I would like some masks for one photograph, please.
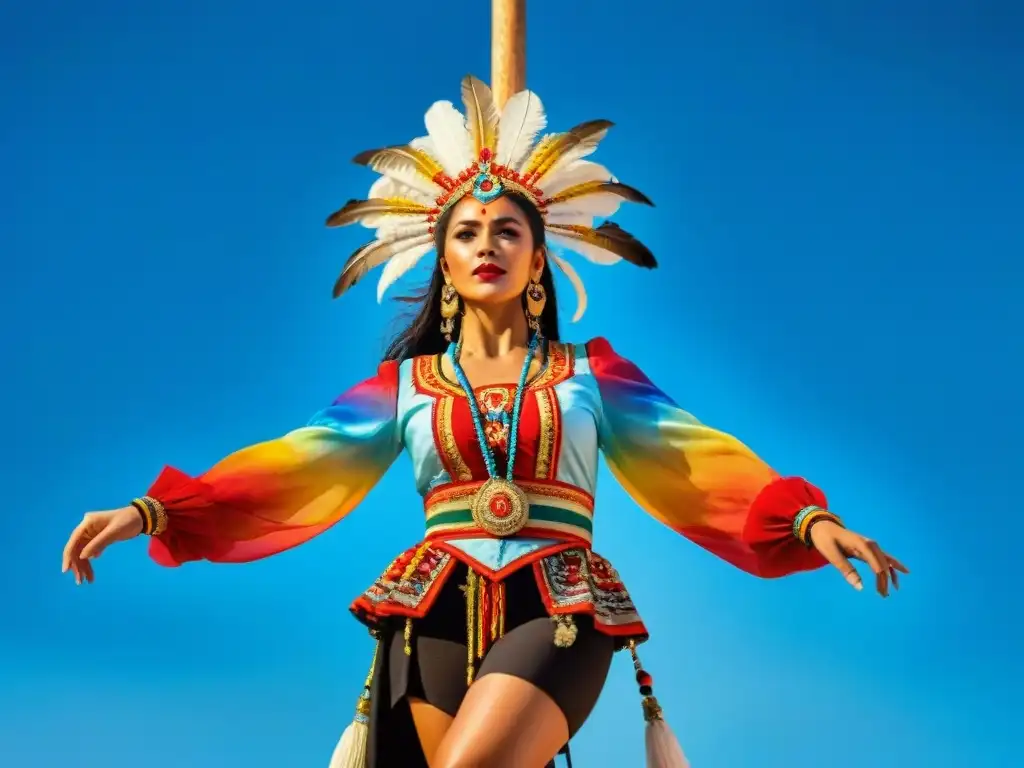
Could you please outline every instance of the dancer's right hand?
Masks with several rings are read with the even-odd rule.
[[[128,540],[140,534],[143,529],[143,521],[140,513],[133,505],[114,510],[93,512],[86,513],[81,522],[72,533],[64,549],[62,565],[62,572],[72,571],[77,584],[94,581],[94,574],[91,561],[100,555],[106,547],[115,542]]]

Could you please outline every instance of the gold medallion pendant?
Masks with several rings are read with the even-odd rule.
[[[477,493],[473,501],[472,516],[476,525],[488,534],[498,537],[513,536],[525,527],[529,519],[529,503],[526,493],[514,483],[496,477],[487,480]]]

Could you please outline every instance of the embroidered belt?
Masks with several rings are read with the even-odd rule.
[[[529,503],[529,519],[526,525],[517,535],[521,537],[536,537],[592,543],[594,497],[581,489],[564,483],[517,481],[517,485],[526,493]],[[442,485],[428,494],[424,500],[427,539],[452,538],[495,538],[475,524],[472,515],[473,500],[484,482],[466,482]]]

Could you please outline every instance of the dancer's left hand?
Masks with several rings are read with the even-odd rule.
[[[909,570],[895,558],[888,554],[874,541],[828,520],[824,520],[813,524],[810,533],[811,543],[831,564],[837,568],[855,589],[861,590],[863,586],[862,578],[851,563],[850,558],[861,560],[870,566],[875,575],[877,592],[883,597],[889,596],[889,581],[898,591],[899,587],[898,573],[909,574]]]

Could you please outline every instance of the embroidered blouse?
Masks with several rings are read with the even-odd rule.
[[[827,507],[823,493],[804,479],[780,476],[738,439],[699,422],[613,349],[605,338],[578,345],[551,343],[546,368],[530,385],[524,401],[514,477],[530,496],[530,525],[511,539],[489,539],[473,527],[466,500],[487,476],[464,391],[444,377],[437,356],[383,363],[374,376],[348,390],[304,426],[281,437],[241,449],[195,477],[166,466],[147,493],[163,504],[168,516],[167,530],[151,538],[150,555],[160,565],[176,566],[188,561],[242,562],[266,557],[303,543],[339,522],[362,501],[404,449],[411,457],[416,488],[423,497],[428,541],[441,558],[452,556],[494,576],[569,549],[589,553],[599,452],[603,454],[615,477],[644,510],[671,529],[745,571],[767,578],[823,566],[824,560],[793,534],[794,518],[807,506]],[[500,458],[506,441],[514,385],[479,387],[475,394],[487,415],[486,435]]]

